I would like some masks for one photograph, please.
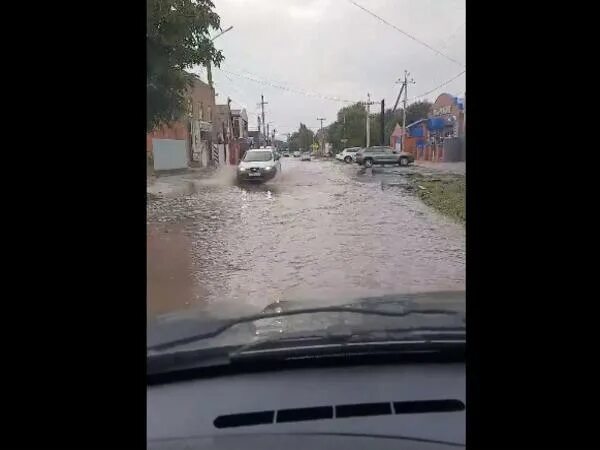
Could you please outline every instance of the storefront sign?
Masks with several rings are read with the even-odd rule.
[[[434,109],[433,112],[433,116],[437,116],[449,114],[451,113],[452,109],[451,105],[447,105],[447,106],[440,107],[439,109]]]

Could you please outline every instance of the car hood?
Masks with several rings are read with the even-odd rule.
[[[465,316],[465,291],[439,292],[419,294],[388,295],[376,297],[365,297],[350,302],[319,306],[339,306],[374,310],[395,311],[399,312],[408,310],[437,309],[457,313],[453,315],[410,315],[402,317],[387,317],[347,312],[323,312],[276,317],[270,317],[234,325],[218,335],[212,338],[185,345],[185,349],[247,344],[262,339],[299,336],[306,336],[367,331],[374,331],[425,326],[464,326]],[[201,334],[216,332],[233,319],[225,318],[213,318],[188,312],[159,318],[148,324],[147,335],[147,346],[152,346]],[[279,313],[310,308],[317,306],[303,301],[279,301],[269,305],[261,311],[266,314]]]
[[[273,167],[276,163],[272,160],[268,161],[257,161],[247,162],[243,161],[239,163],[239,168],[258,168]]]

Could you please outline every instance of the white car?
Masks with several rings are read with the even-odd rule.
[[[237,177],[238,181],[266,181],[271,179],[281,172],[280,155],[268,146],[267,148],[251,149],[247,151],[237,169]]]
[[[352,163],[355,159],[356,154],[360,149],[360,147],[350,147],[352,148],[347,148],[342,151],[335,156],[337,160],[343,161],[347,163]]]
[[[302,152],[300,160],[303,161],[311,161],[311,154],[308,152]]]

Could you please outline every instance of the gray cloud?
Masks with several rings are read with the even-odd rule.
[[[463,68],[403,35],[345,0],[215,0],[216,10],[220,15],[223,28],[233,25],[234,29],[215,40],[215,44],[227,57],[221,68],[226,71],[272,82],[292,88],[350,100],[365,100],[368,91],[375,102],[384,98],[390,107],[395,100],[399,87],[395,82],[407,68],[417,83],[409,88],[409,98],[427,92],[461,72]],[[247,107],[251,127],[255,127],[257,108],[261,93],[265,95],[267,121],[282,134],[296,130],[300,121],[312,127],[318,127],[317,116],[327,118],[326,124],[335,120],[337,110],[347,103],[305,96],[268,86],[215,69],[213,75],[218,96],[217,103],[225,103],[227,96],[232,98],[234,107]],[[465,0],[355,0],[360,4],[405,31],[461,62],[465,62]],[[428,95],[427,99],[434,100],[442,91],[460,95],[465,91],[465,74],[445,87]]]

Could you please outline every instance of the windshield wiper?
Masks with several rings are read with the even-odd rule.
[[[248,343],[237,348],[228,354],[231,359],[249,353],[278,352],[308,348],[312,349],[330,347],[356,347],[372,345],[376,346],[381,345],[402,344],[406,345],[423,344],[448,343],[465,343],[465,328],[455,326],[437,327],[410,327],[387,330],[359,332],[346,334],[331,334],[327,333],[300,337],[288,337],[268,338]],[[387,334],[387,337],[374,337],[381,334]],[[401,339],[398,335],[402,335]]]
[[[424,309],[401,311],[396,311],[374,310],[369,309],[344,306],[332,306],[328,307],[319,307],[269,313],[261,313],[230,320],[210,332],[193,335],[146,347],[148,351],[160,351],[201,340],[215,337],[234,326],[240,324],[264,319],[282,317],[304,314],[323,313],[335,312],[392,317],[403,317],[411,315],[451,315],[455,316],[463,314],[456,311],[441,309]]]

